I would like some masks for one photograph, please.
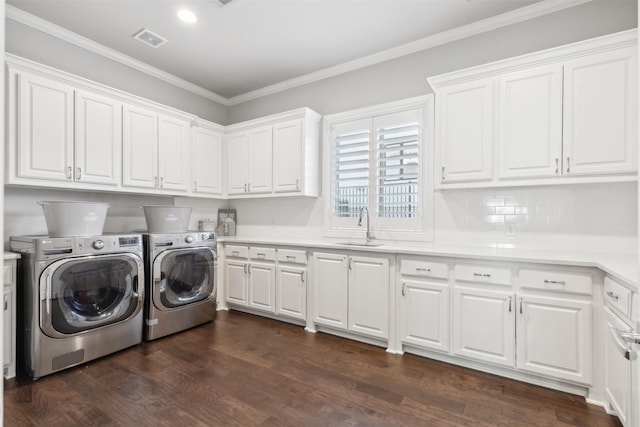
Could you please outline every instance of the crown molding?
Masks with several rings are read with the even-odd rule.
[[[479,34],[587,3],[594,0],[544,0],[531,5],[443,32],[396,47],[284,81],[229,98],[224,97],[122,53],[10,5],[6,4],[6,17],[13,20],[125,65],[176,86],[226,106],[232,106],[356,70]]]
[[[25,25],[94,53],[102,56],[183,89],[221,104],[228,106],[228,99],[224,97],[185,80],[101,44],[29,13],[22,10],[14,6],[7,4],[5,12],[7,18]]]
[[[458,40],[545,15],[593,1],[594,0],[569,0],[565,1],[551,0],[545,0],[534,4],[446,31],[354,60],[271,85],[240,95],[229,98],[229,105],[235,105],[293,88],[301,86],[397,58],[442,45]]]

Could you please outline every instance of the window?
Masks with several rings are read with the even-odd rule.
[[[432,237],[432,225],[431,179],[426,179],[426,159],[431,160],[432,147],[431,140],[432,100],[428,97],[377,107],[329,116],[325,117],[325,177],[325,194],[329,195],[326,211],[330,213],[326,226],[326,235],[340,237],[357,237],[357,233],[363,233],[363,229],[357,226],[361,211],[365,208],[370,212],[371,227],[378,238],[415,240],[423,240]]]

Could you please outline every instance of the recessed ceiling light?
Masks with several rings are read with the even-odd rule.
[[[191,11],[186,9],[182,9],[178,11],[177,16],[183,21],[187,23],[195,23],[197,20],[197,16]]]

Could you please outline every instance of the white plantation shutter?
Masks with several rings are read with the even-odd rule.
[[[377,218],[381,219],[380,223],[385,228],[392,226],[393,222],[397,223],[398,228],[410,227],[407,220],[418,218],[421,212],[420,187],[420,147],[421,135],[419,110],[412,110],[403,112],[381,116],[374,118],[374,124],[376,136],[376,187],[375,210]],[[389,221],[393,219],[403,219],[402,224],[398,221]]]
[[[337,218],[353,218],[358,216],[361,208],[369,205],[370,171],[371,150],[370,141],[370,120],[358,120],[336,125],[333,129],[333,151],[334,155],[333,168],[333,216]]]
[[[372,228],[380,230],[390,230],[411,231],[420,229],[422,209],[420,195],[422,190],[421,183],[421,140],[422,136],[421,109],[413,109],[405,111],[334,124],[331,135],[333,168],[332,173],[332,226],[336,228],[356,228],[357,223],[356,219],[363,207],[367,207],[370,213]]]

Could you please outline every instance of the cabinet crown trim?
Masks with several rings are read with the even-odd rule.
[[[553,48],[463,69],[427,78],[428,83],[434,91],[444,87],[496,76],[502,74],[560,62],[586,56],[627,47],[635,47],[637,43],[637,30],[633,29]]]

